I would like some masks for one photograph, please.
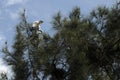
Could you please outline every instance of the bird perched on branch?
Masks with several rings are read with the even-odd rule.
[[[38,34],[39,33],[42,32],[41,29],[41,24],[44,22],[41,20],[37,20],[39,21],[34,21],[32,25],[32,30],[36,30]]]
[[[42,31],[41,28],[41,24],[44,22],[41,20],[37,20],[39,21],[34,21],[31,26],[30,29],[30,35],[31,39],[37,39],[35,38],[43,39]]]
[[[37,21],[34,21],[32,25],[32,27],[36,28],[34,27],[38,27],[44,22],[41,20]]]

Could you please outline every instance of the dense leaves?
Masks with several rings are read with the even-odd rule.
[[[87,18],[81,15],[80,8],[76,7],[72,10],[68,16],[64,17],[63,18],[60,12],[59,12],[55,15],[54,16],[52,22],[53,29],[57,30],[56,31],[56,34],[52,37],[51,37],[47,34],[44,33],[40,34],[43,38],[39,38],[38,34],[33,33],[30,29],[31,25],[27,22],[25,17],[25,13],[22,14],[22,20],[18,26],[16,28],[16,34],[12,52],[9,51],[6,43],[6,47],[3,50],[7,57],[5,59],[8,63],[14,65],[14,70],[16,74],[15,80],[119,80],[120,78],[120,23],[120,9],[117,5],[112,8],[100,7],[90,13],[89,17]]]

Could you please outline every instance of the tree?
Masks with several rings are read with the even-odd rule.
[[[94,37],[96,38],[93,38],[92,42],[94,42],[94,44],[93,46],[90,42],[91,47],[90,45],[88,49],[88,54],[89,54],[88,56],[90,60],[95,67],[97,67],[97,71],[101,72],[97,74],[99,74],[104,72],[104,74],[107,74],[108,79],[112,80],[116,80],[120,79],[119,75],[118,71],[119,73],[119,66],[117,66],[118,70],[117,68],[117,73],[116,75],[116,70],[115,65],[119,65],[119,53],[118,49],[120,46],[118,46],[120,42],[119,35],[118,37],[119,31],[119,23],[118,25],[119,20],[118,18],[119,16],[118,11],[119,13],[119,9],[118,7],[114,7],[110,9],[109,9],[105,7],[100,7],[95,11],[94,11],[91,13],[92,19],[91,21],[95,24],[97,25],[95,25],[97,28],[97,36]],[[111,13],[114,11],[116,13]],[[99,76],[101,76],[100,74]],[[92,21],[93,20],[95,21]]]
[[[82,18],[80,13],[80,9],[77,7],[76,6],[67,18],[66,17],[62,19],[60,16],[61,16],[59,12],[54,18],[53,21],[53,25],[58,31],[59,32],[55,35],[54,39],[58,39],[56,40],[56,44],[58,44],[59,49],[60,49],[58,53],[58,55],[66,57],[63,60],[67,61],[65,62],[59,63],[62,64],[64,70],[64,66],[67,71],[65,75],[65,78],[63,79],[74,80],[72,79],[77,80],[85,80],[87,79],[88,69],[89,66],[87,65],[87,61],[84,51],[86,44],[87,46],[86,40],[87,42],[87,35],[85,33],[87,32],[88,28],[88,24],[85,19]],[[83,45],[85,46],[82,46]]]
[[[7,80],[7,77],[6,72],[5,74],[4,72],[0,74],[0,80]]]
[[[28,74],[28,65],[27,67],[28,63],[24,60],[24,56],[25,52],[24,54],[26,45],[25,43],[25,39],[22,33],[22,29],[19,24],[16,28],[16,33],[14,45],[11,47],[13,47],[13,51],[10,52],[7,47],[7,41],[6,44],[5,48],[3,48],[3,51],[6,55],[4,59],[8,62],[8,64],[15,66],[14,67],[15,75],[16,73],[15,80],[22,80],[20,79],[25,80],[27,80]]]
[[[3,51],[6,55],[5,60],[10,64],[14,65],[14,70],[16,74],[15,80],[48,80],[46,79],[53,80],[91,80],[89,79],[96,80],[119,80],[120,78],[120,73],[119,75],[120,69],[120,40],[119,36],[120,32],[120,24],[119,26],[120,18],[119,12],[120,10],[118,6],[118,5],[112,8],[100,7],[99,7],[91,12],[88,18],[85,18],[85,17],[81,15],[80,8],[76,7],[72,10],[68,16],[64,17],[63,17],[61,13],[59,12],[54,16],[53,17],[52,23],[53,29],[57,30],[56,31],[56,34],[52,37],[49,35],[45,33],[39,34],[44,38],[40,39],[38,34],[35,33],[30,30],[31,24],[27,22],[25,15],[25,13],[22,14],[22,20],[19,25],[17,25],[16,29],[16,33],[15,40],[13,46],[13,51],[9,51],[7,47],[7,42],[5,48],[3,48]]]

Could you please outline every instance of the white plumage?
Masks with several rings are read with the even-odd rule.
[[[35,31],[37,35],[38,33],[38,38],[42,40],[43,38],[41,27],[41,24],[44,22],[41,20],[37,20],[39,21],[34,21],[32,25],[32,31],[36,30]]]
[[[44,22],[41,20],[37,21],[34,21],[32,25],[32,27],[38,27]]]
[[[37,34],[41,33],[42,29],[41,31],[41,24],[44,22],[41,20],[37,20],[39,21],[34,21],[32,25],[32,29],[35,30],[37,30]]]

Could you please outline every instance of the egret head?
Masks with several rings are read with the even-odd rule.
[[[44,22],[41,20],[39,20],[39,23],[42,24]]]

